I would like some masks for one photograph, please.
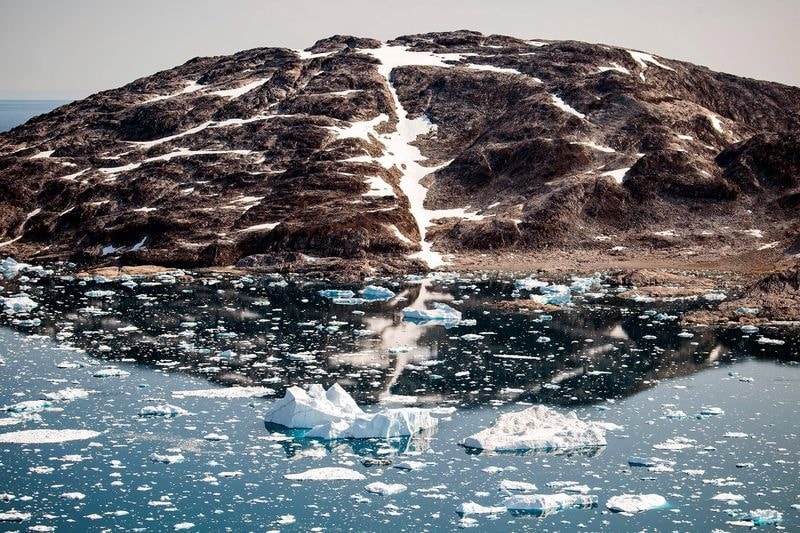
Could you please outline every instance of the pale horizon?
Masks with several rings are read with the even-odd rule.
[[[308,48],[316,41],[339,33],[385,40],[408,34],[465,29],[530,39],[577,40],[643,50],[666,58],[687,61],[730,74],[800,86],[800,64],[790,59],[800,44],[794,25],[800,17],[800,4],[785,0],[770,0],[759,3],[712,0],[700,3],[681,0],[667,3],[626,0],[610,3],[581,0],[567,0],[556,5],[549,2],[498,1],[488,8],[486,2],[446,0],[434,3],[412,0],[396,5],[380,5],[362,0],[269,4],[252,0],[224,3],[214,0],[158,2],[151,0],[122,4],[98,0],[80,0],[68,3],[55,0],[0,0],[0,42],[5,53],[0,56],[0,99],[77,99],[102,90],[119,87],[143,76],[174,67],[196,56],[225,55],[249,48],[266,47]]]

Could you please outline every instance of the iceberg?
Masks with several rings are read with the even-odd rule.
[[[557,493],[555,494],[546,494],[518,495],[507,498],[504,502],[505,507],[513,514],[535,514],[540,516],[544,516],[556,513],[566,509],[576,509],[591,508],[597,506],[598,500],[597,496],[590,495]]]
[[[629,466],[634,467],[645,467],[649,468],[656,467],[671,467],[675,465],[675,461],[668,460],[654,457],[647,458],[635,457],[631,457],[628,461]]]
[[[407,307],[402,310],[403,320],[409,322],[419,324],[423,324],[432,322],[448,324],[452,324],[460,322],[462,317],[461,312],[441,302],[432,303],[433,309],[427,310],[420,310]]]
[[[462,516],[475,515],[491,515],[506,513],[506,507],[484,506],[471,501],[459,504],[456,509],[456,513]]]
[[[126,377],[130,375],[130,373],[124,370],[112,366],[108,366],[101,369],[94,373],[93,376],[98,378],[117,377]]]
[[[416,408],[385,409],[376,413],[365,413],[342,387],[335,383],[326,392],[319,383],[310,387],[308,392],[298,387],[290,387],[283,398],[275,401],[265,414],[265,422],[293,429],[308,429],[302,437],[328,440],[350,439],[387,438],[409,436],[437,425],[437,420],[432,417],[429,410]]]
[[[343,297],[337,297],[331,299],[332,303],[339,305],[360,305],[366,303],[368,300],[364,298],[348,297],[347,298]]]
[[[379,286],[369,285],[358,292],[362,297],[368,301],[385,301],[394,297],[395,293],[389,289]]]
[[[570,291],[577,293],[588,293],[592,287],[600,285],[602,283],[602,279],[598,273],[591,277],[581,277],[573,276],[570,286]]]
[[[290,480],[315,481],[342,480],[362,480],[366,479],[364,475],[357,471],[351,469],[339,467],[323,467],[306,470],[305,472],[292,474],[285,474],[284,478]]]
[[[781,512],[771,509],[758,509],[745,514],[737,515],[736,518],[743,521],[750,522],[755,526],[774,525],[780,523],[783,518]]]
[[[573,411],[565,415],[544,406],[534,406],[519,412],[505,413],[498,418],[494,425],[464,439],[461,443],[464,447],[490,451],[503,451],[507,452],[533,450],[564,452],[606,446],[605,429],[599,424],[581,421]]]
[[[332,299],[337,298],[351,298],[355,296],[354,292],[350,290],[341,290],[329,289],[327,290],[321,290],[317,293],[324,298]]]
[[[47,400],[32,400],[28,401],[25,401],[14,404],[5,408],[6,411],[13,413],[31,413],[40,412],[50,408],[53,406],[52,402]]]
[[[628,513],[632,514],[654,509],[664,508],[667,504],[667,500],[662,496],[657,494],[641,494],[639,495],[627,494],[612,497],[606,502],[606,507],[613,512]]]
[[[24,314],[28,313],[39,305],[29,297],[23,294],[20,294],[15,296],[2,298],[5,309],[5,313],[9,315]]]
[[[407,489],[406,485],[400,484],[387,484],[379,481],[368,484],[365,488],[366,491],[376,494],[379,494],[385,496],[397,494],[403,492]]]
[[[531,295],[530,299],[542,305],[551,305],[563,307],[572,305],[572,298],[570,288],[564,285],[547,285],[538,289],[542,293],[538,295]]]
[[[46,444],[59,443],[77,440],[84,440],[94,438],[101,433],[89,430],[78,430],[66,429],[62,430],[48,429],[36,429],[34,430],[23,430],[7,433],[0,434],[0,443],[29,444]]]
[[[537,490],[536,485],[531,483],[520,481],[516,481],[504,479],[500,483],[498,490],[502,490],[516,492],[528,492]]]
[[[142,408],[139,413],[139,417],[163,417],[170,418],[180,416],[189,415],[188,411],[180,407],[168,404],[162,404],[158,405],[149,405]]]
[[[519,290],[526,290],[530,291],[536,289],[547,286],[548,283],[530,277],[528,278],[514,280],[514,284],[515,288]]]
[[[20,512],[15,510],[11,510],[6,512],[0,512],[0,523],[5,522],[20,522],[25,521],[30,519],[32,515],[29,513]]]

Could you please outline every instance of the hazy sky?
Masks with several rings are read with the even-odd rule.
[[[180,64],[195,56],[227,54],[244,49],[263,46],[308,47],[321,38],[338,33],[387,39],[405,34],[460,29],[511,35],[524,38],[571,39],[637,48],[670,58],[686,60],[730,73],[800,86],[800,31],[800,0],[621,0],[617,1],[583,0],[518,1],[514,0],[396,0],[389,2],[378,0],[224,0],[0,0],[0,98],[76,98],[125,84],[133,79]]]

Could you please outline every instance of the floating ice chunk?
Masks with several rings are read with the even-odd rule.
[[[168,454],[164,454],[152,453],[150,456],[151,461],[156,462],[167,464],[182,463],[186,458],[180,453]]]
[[[174,417],[187,415],[190,413],[181,407],[168,404],[161,404],[157,405],[149,405],[140,409],[139,414],[140,417],[161,417],[172,418]]]
[[[653,467],[666,466],[670,467],[674,466],[675,462],[669,460],[653,457],[647,458],[635,457],[631,457],[628,461],[629,466],[634,467],[646,467],[650,468]]]
[[[603,446],[607,445],[604,429],[596,424],[579,420],[573,411],[565,415],[544,406],[534,406],[519,412],[505,413],[498,418],[494,425],[463,440],[461,444],[466,447],[494,451],[542,450],[547,451],[566,451]]]
[[[299,387],[291,387],[287,389],[284,398],[277,400],[268,410],[265,415],[265,421],[291,428],[310,428],[331,422],[355,418],[357,415],[364,414],[354,401],[341,386],[335,384],[326,391],[319,385],[315,384],[310,387],[308,393]]]
[[[324,298],[332,299],[335,298],[351,298],[356,295],[353,291],[349,290],[341,290],[329,289],[327,290],[321,290],[317,293]]]
[[[9,315],[24,314],[30,313],[35,308],[39,305],[29,297],[23,294],[20,294],[15,296],[2,298],[5,311],[5,313]]]
[[[191,522],[183,522],[176,524],[173,526],[173,530],[176,531],[188,530],[194,528],[195,524]]]
[[[775,525],[782,521],[782,513],[772,509],[758,509],[745,514],[733,515],[739,520],[752,523],[753,526]]]
[[[30,400],[17,403],[7,407],[5,407],[5,410],[13,413],[34,413],[43,411],[52,407],[53,405],[51,401],[45,400]]]
[[[437,426],[437,420],[431,416],[430,411],[426,409],[410,408],[402,408],[400,409],[387,409],[374,414],[361,414],[350,420],[332,421],[314,427],[303,436],[309,438],[319,438],[328,440],[343,439],[389,438],[413,435],[421,431]]]
[[[70,441],[91,439],[101,434],[99,432],[88,430],[73,430],[38,429],[34,430],[22,430],[14,432],[0,434],[0,443],[29,444],[43,444],[60,443]]]
[[[627,494],[612,497],[606,502],[606,507],[613,512],[628,513],[632,514],[654,509],[662,508],[666,506],[667,502],[663,496],[656,494],[641,494],[639,495]]]
[[[589,277],[582,277],[572,276],[572,282],[569,287],[572,292],[583,293],[589,292],[592,287],[600,285],[603,281],[599,273]]]
[[[723,437],[728,438],[747,438],[750,436],[746,433],[740,432],[728,432],[723,435]]]
[[[740,327],[740,331],[743,333],[748,334],[756,333],[760,330],[757,326],[749,325],[744,325]]]
[[[24,263],[20,263],[10,257],[6,258],[7,259],[0,260],[0,274],[7,279],[12,279],[18,275],[20,270],[26,265]]]
[[[699,415],[704,416],[715,416],[724,414],[724,410],[718,407],[703,406],[699,412]]]
[[[114,290],[91,290],[84,293],[84,295],[90,298],[99,298],[113,296],[116,294]]]
[[[403,492],[407,489],[406,485],[400,484],[387,484],[379,481],[368,484],[365,488],[366,491],[385,496],[397,494]]]
[[[85,499],[86,495],[80,492],[68,492],[66,493],[62,493],[59,497],[59,498],[67,500],[72,500],[79,501]]]
[[[530,299],[540,304],[545,304],[563,307],[571,305],[571,292],[569,287],[565,285],[548,285],[543,287],[539,287],[540,295],[531,295]]]
[[[674,451],[678,451],[694,447],[696,443],[695,440],[682,437],[676,437],[674,438],[668,439],[664,442],[653,445],[653,449]]]
[[[755,315],[759,313],[759,308],[739,307],[734,311],[738,314],[744,314]]]
[[[427,310],[419,310],[408,307],[402,310],[403,320],[409,322],[420,324],[431,322],[444,323],[456,323],[460,321],[462,317],[461,312],[441,302],[433,302],[433,309]]]
[[[95,372],[93,376],[98,378],[117,377],[126,377],[131,374],[128,372],[113,366],[107,366]]]
[[[522,495],[513,496],[504,500],[504,505],[512,514],[532,514],[544,516],[556,513],[566,509],[574,509],[591,508],[596,506],[598,502],[597,496],[591,495],[582,495],[559,493],[554,494],[544,494]]]
[[[407,460],[394,464],[392,467],[403,470],[419,470],[426,467],[427,463],[419,461]]]
[[[368,300],[364,298],[331,298],[332,303],[339,305],[360,305],[366,303]]]
[[[471,501],[459,504],[456,509],[456,513],[462,516],[475,515],[491,515],[506,513],[506,507],[484,506]]]
[[[189,397],[194,397],[210,399],[225,399],[248,398],[270,396],[274,394],[276,390],[266,387],[218,387],[220,388],[189,390],[173,391],[172,396],[179,399]]]
[[[526,492],[538,490],[537,489],[536,485],[531,483],[519,481],[508,480],[504,479],[499,484],[498,490],[513,491]]]
[[[475,341],[484,339],[484,335],[474,334],[465,334],[460,337],[460,338],[467,341]]]
[[[783,340],[767,338],[767,337],[762,336],[758,338],[756,342],[760,344],[777,345],[784,345],[785,341]]]
[[[290,474],[285,474],[284,477],[289,480],[315,481],[342,480],[362,480],[366,479],[364,475],[355,470],[341,467],[323,467],[306,470],[305,472]]]
[[[731,502],[731,506],[736,502],[745,500],[745,497],[741,495],[730,493],[718,493],[710,499],[720,501]]]
[[[515,287],[519,290],[529,290],[529,291],[550,285],[546,282],[544,282],[534,278],[525,278],[523,279],[518,279],[514,281]]]
[[[359,291],[359,294],[368,301],[385,301],[394,297],[395,293],[389,289],[378,286],[370,285]]]
[[[211,433],[204,435],[204,439],[208,441],[215,441],[213,442],[226,441],[230,439],[227,435],[215,433]]]
[[[69,401],[88,398],[90,391],[79,388],[66,388],[56,392],[43,394],[44,398],[51,401]]]
[[[32,515],[29,513],[20,512],[15,510],[11,510],[4,512],[0,512],[0,522],[20,522],[25,521],[30,519]]]

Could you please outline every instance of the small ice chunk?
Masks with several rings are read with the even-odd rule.
[[[440,322],[444,323],[451,322],[457,322],[461,320],[462,316],[461,312],[441,302],[432,303],[433,309],[427,310],[420,310],[407,307],[402,310],[403,320],[409,322],[420,324],[431,322]]]
[[[729,502],[733,505],[733,502],[744,501],[745,497],[741,495],[730,493],[718,493],[710,499],[715,500]]]
[[[0,512],[0,523],[5,522],[20,522],[25,521],[30,519],[32,515],[29,513],[21,512],[14,510],[8,510],[10,511]]]
[[[343,480],[362,480],[366,479],[364,475],[355,470],[341,467],[322,467],[307,470],[301,473],[289,474],[285,474],[284,477],[289,480],[314,481]]]
[[[180,407],[169,404],[160,404],[156,405],[149,405],[140,409],[139,416],[142,417],[163,417],[170,418],[187,415],[190,413],[181,407]]]
[[[759,509],[737,516],[737,519],[750,522],[755,526],[775,525],[782,521],[782,513],[772,509]]]
[[[385,301],[394,297],[396,293],[386,288],[373,285],[369,285],[358,292],[366,301]]]
[[[107,366],[95,372],[93,376],[98,378],[117,377],[126,377],[130,375],[130,373],[117,367],[111,366]]]
[[[514,496],[507,498],[504,502],[505,507],[513,514],[532,514],[544,516],[556,513],[566,509],[574,509],[591,508],[596,506],[598,502],[597,496],[591,495],[557,493],[555,494],[543,494],[521,495]]]
[[[406,485],[397,483],[395,484],[387,484],[379,481],[368,484],[364,489],[369,492],[386,496],[397,494],[403,492],[407,489]]]
[[[494,425],[462,440],[464,447],[495,451],[542,450],[547,451],[564,451],[603,446],[607,444],[605,437],[605,429],[596,424],[579,420],[573,411],[565,415],[544,406],[534,406],[519,412],[505,413],[498,418]]]
[[[419,461],[407,460],[394,464],[392,467],[403,470],[418,470],[423,468],[427,466],[427,463]]]
[[[537,490],[536,484],[520,481],[516,481],[503,479],[499,485],[498,490],[513,491],[524,492],[528,492]]]
[[[69,401],[88,398],[90,391],[79,388],[66,388],[56,392],[43,394],[44,398],[51,401]]]
[[[528,278],[518,279],[514,281],[514,286],[519,290],[529,290],[529,291],[550,285],[546,282],[544,282],[534,278]]]
[[[654,509],[662,508],[666,506],[667,502],[663,496],[656,494],[641,494],[637,495],[631,494],[623,494],[611,498],[606,502],[606,507],[613,512],[627,513],[632,514]]]
[[[15,296],[2,298],[5,309],[5,313],[9,315],[24,314],[30,313],[35,308],[39,305],[29,297],[23,294],[20,294]]]
[[[552,305],[562,307],[568,306],[572,305],[572,300],[570,288],[565,285],[549,285],[538,288],[541,294],[537,295],[531,295],[530,299],[540,304]]]
[[[152,453],[150,456],[151,461],[156,462],[167,464],[182,463],[186,458],[180,453],[166,454]]]
[[[62,493],[59,497],[62,499],[79,501],[85,499],[86,495],[80,492],[65,492],[67,493]]]
[[[671,467],[675,465],[675,462],[668,460],[655,457],[646,458],[636,457],[632,457],[627,460],[630,467],[645,467],[649,468],[666,466],[667,467]]]
[[[484,506],[471,501],[459,504],[456,509],[456,513],[462,516],[475,515],[491,515],[506,513],[506,507],[500,506]]]
[[[33,413],[40,412],[52,407],[52,402],[47,400],[31,400],[17,403],[7,407],[4,410],[14,413]]]
[[[354,292],[350,290],[341,290],[330,289],[326,290],[321,290],[317,293],[324,298],[330,299],[339,298],[351,298],[355,296]]]

